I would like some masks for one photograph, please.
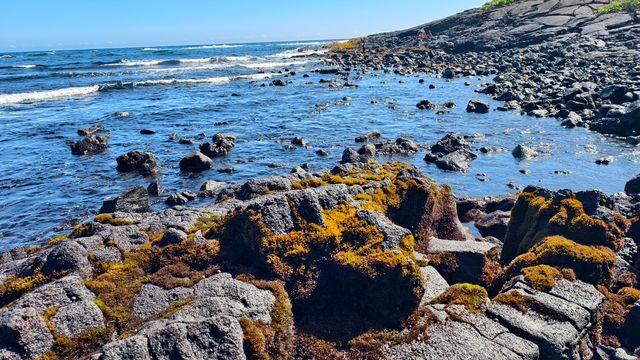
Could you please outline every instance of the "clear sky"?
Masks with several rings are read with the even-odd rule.
[[[0,51],[12,51],[169,45],[298,40],[335,39],[355,37],[379,32],[403,29],[482,5],[486,0],[232,0],[97,0],[2,0],[0,7]]]

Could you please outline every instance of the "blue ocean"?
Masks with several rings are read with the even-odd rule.
[[[356,147],[354,137],[370,131],[379,131],[384,139],[410,138],[427,147],[451,131],[469,136],[476,150],[484,146],[495,146],[506,150],[478,156],[468,173],[446,173],[423,161],[425,151],[400,160],[414,164],[441,183],[450,184],[457,195],[497,195],[513,191],[507,184],[583,189],[598,188],[609,193],[622,191],[626,181],[637,173],[637,151],[634,146],[581,129],[563,129],[555,119],[537,119],[510,112],[491,112],[487,114],[466,114],[465,106],[472,97],[488,101],[494,109],[501,104],[475,92],[477,87],[492,79],[475,77],[450,81],[426,74],[405,76],[382,72],[359,73],[354,68],[348,77],[313,71],[333,66],[324,57],[327,42],[248,43],[69,51],[50,51],[0,54],[0,251],[27,244],[39,244],[96,214],[103,201],[138,183],[146,186],[150,180],[137,175],[124,175],[116,172],[116,157],[131,150],[150,151],[157,156],[163,169],[159,178],[168,193],[188,190],[197,191],[206,179],[236,183],[252,178],[288,173],[295,165],[307,164],[312,171],[329,170],[341,157],[344,147]],[[237,136],[237,145],[227,157],[214,159],[214,169],[198,175],[180,173],[179,160],[218,132]],[[110,150],[91,156],[73,156],[66,142],[81,139],[76,130],[101,123],[110,134]],[[528,144],[544,154],[534,161],[517,162],[510,153],[516,144]],[[459,106],[447,114],[418,110],[415,104],[424,98],[439,104],[452,100]],[[290,146],[293,137],[304,137],[312,145],[307,148]],[[608,166],[595,165],[596,158],[614,156],[614,162]],[[269,86],[276,78],[288,82],[288,87]],[[163,209],[164,198],[156,198],[154,208]],[[154,135],[140,135],[142,129],[154,130]],[[317,156],[317,149],[327,150],[328,156]],[[181,144],[177,139],[192,139],[192,144]],[[128,112],[128,117],[115,116],[115,112]],[[359,87],[343,87],[348,80]]]

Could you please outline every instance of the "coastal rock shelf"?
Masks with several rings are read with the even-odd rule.
[[[345,150],[345,160],[328,173],[314,174],[299,168],[287,176],[252,180],[240,186],[208,186],[213,202],[206,207],[189,209],[179,206],[156,213],[105,213],[40,247],[20,247],[2,254],[0,296],[0,354],[7,359],[34,358],[154,359],[373,358],[403,359],[410,357],[429,359],[447,356],[454,358],[547,359],[586,359],[625,351],[639,345],[636,334],[628,331],[638,326],[633,304],[640,299],[635,280],[637,261],[637,206],[630,198],[620,199],[597,192],[554,192],[530,186],[514,199],[456,199],[447,186],[439,186],[416,169],[403,163],[378,163],[370,159],[350,158]],[[510,219],[505,233],[499,237],[474,237],[458,217],[484,219],[484,211],[502,211]]]

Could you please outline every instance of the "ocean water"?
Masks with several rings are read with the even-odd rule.
[[[506,186],[508,182],[578,190],[598,188],[609,193],[622,191],[626,181],[638,172],[637,149],[623,142],[579,129],[563,129],[555,119],[536,119],[513,113],[466,114],[465,106],[472,97],[489,101],[493,108],[501,105],[473,91],[478,85],[491,79],[468,78],[449,81],[426,75],[405,77],[377,72],[365,74],[361,80],[351,77],[359,88],[330,87],[319,79],[335,79],[336,75],[322,75],[312,70],[331,66],[322,57],[324,41],[252,44],[187,46],[0,54],[0,251],[19,245],[40,243],[95,214],[104,200],[136,184],[148,185],[149,180],[136,175],[119,174],[115,169],[117,156],[134,149],[154,152],[163,168],[159,178],[168,193],[198,189],[206,179],[237,183],[251,178],[288,173],[293,166],[307,163],[313,171],[329,170],[340,158],[345,146],[356,147],[354,137],[373,130],[381,132],[385,140],[408,136],[422,145],[432,144],[449,132],[482,135],[473,141],[474,148],[497,145],[509,151],[480,155],[467,174],[444,172],[423,161],[425,150],[415,156],[396,158],[418,166],[438,182],[450,184],[458,195],[497,195],[513,191]],[[228,157],[214,159],[214,169],[198,175],[180,173],[179,160],[218,132],[234,134],[239,141]],[[111,133],[109,152],[92,156],[73,156],[65,142],[80,139],[76,129],[100,123]],[[448,114],[438,115],[433,111],[419,111],[414,105],[424,98],[440,104],[452,99],[459,106]],[[520,163],[511,156],[510,149],[523,142],[544,153],[538,159]],[[284,149],[296,135],[311,141],[312,148]],[[169,139],[171,134],[196,139],[194,145],[183,145]],[[595,158],[614,155],[615,161],[609,166],[596,166]],[[279,78],[292,82],[286,87],[261,86]],[[314,154],[320,147],[330,152],[326,158]],[[153,201],[155,209],[162,209],[164,197]],[[140,129],[153,129],[156,135],[140,135]],[[120,110],[131,114],[122,119],[113,115]],[[229,174],[216,171],[231,167],[235,170]],[[519,172],[523,167],[531,170],[527,176]],[[554,173],[558,170],[570,172],[564,176]],[[296,73],[285,77],[285,69]],[[487,181],[476,179],[481,172]],[[435,90],[428,89],[428,84],[437,85]]]

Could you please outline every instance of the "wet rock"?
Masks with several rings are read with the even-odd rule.
[[[187,191],[184,192],[176,193],[171,194],[165,201],[165,204],[170,205],[168,206],[186,205],[187,203],[196,199],[197,195],[191,192]]]
[[[431,153],[445,155],[461,150],[471,151],[471,145],[459,135],[454,133],[449,133],[431,147]]]
[[[489,112],[490,106],[486,103],[480,100],[474,99],[472,99],[468,104],[466,110],[467,112],[472,113],[478,113],[482,114],[487,113]]]
[[[609,157],[604,157],[596,159],[595,163],[598,165],[608,165],[614,161],[614,158],[611,156],[607,156]]]
[[[148,185],[147,190],[148,194],[151,196],[158,197],[164,194],[164,188],[162,185],[158,180],[154,180]]]
[[[211,158],[218,157],[226,156],[235,146],[235,137],[231,135],[222,134],[218,133],[213,138],[213,142],[209,142],[202,144],[199,148],[201,153]]]
[[[512,152],[513,157],[520,161],[533,159],[540,155],[539,154],[539,153],[533,149],[525,145],[520,144],[516,146]]]
[[[200,172],[205,171],[211,169],[213,165],[213,161],[207,156],[201,152],[192,152],[182,159],[179,164],[181,170],[187,172]]]
[[[143,213],[149,211],[149,196],[146,189],[142,186],[136,185],[115,198],[106,200],[103,203],[99,213],[112,213],[116,212],[135,213]]]
[[[500,240],[504,240],[506,234],[507,228],[508,223],[510,219],[510,212],[506,211],[496,211],[486,215],[474,223],[482,236],[487,237],[489,236],[494,237]]]
[[[105,130],[105,128],[103,124],[98,124],[90,127],[78,129],[77,131],[78,135],[83,136],[85,136],[92,135]]]
[[[130,114],[129,112],[121,111],[120,112],[116,112],[115,111],[114,116],[120,118],[125,118],[130,116]]]
[[[442,73],[442,77],[445,79],[451,79],[455,78],[456,74],[455,70],[454,70],[450,68],[446,68]]]
[[[143,135],[152,135],[156,133],[156,131],[149,129],[142,129],[141,131],[140,129],[140,134]]]
[[[416,104],[416,107],[420,110],[433,110],[437,109],[438,106],[430,101],[428,100],[422,100]]]
[[[381,137],[381,134],[378,132],[373,131],[375,132],[370,132],[359,136],[355,138],[355,142],[369,142],[375,140],[376,140]]]
[[[296,137],[292,139],[291,143],[294,145],[306,148],[310,147],[310,142],[307,140],[303,138],[299,137]]]
[[[109,147],[108,140],[110,139],[106,136],[90,135],[79,141],[71,142],[70,145],[71,151],[73,155],[92,155],[101,153],[107,151]]]
[[[367,159],[374,159],[376,155],[388,156],[401,155],[406,156],[415,154],[419,149],[418,145],[412,139],[404,138],[398,138],[395,142],[387,141],[389,142],[375,143],[375,151],[367,151]]]
[[[116,170],[120,172],[137,172],[143,176],[155,176],[160,170],[156,157],[152,153],[135,150],[119,156],[116,158],[117,164]]]
[[[624,188],[625,193],[626,193],[631,196],[637,196],[640,192],[640,174],[634,177],[628,181],[625,185],[625,190]]]
[[[436,166],[441,169],[447,171],[468,172],[471,162],[477,158],[475,154],[469,151],[465,150],[458,150],[443,156],[439,158],[435,161]]]
[[[287,85],[288,84],[284,81],[280,79],[275,79],[277,80],[273,80],[271,83],[272,86],[281,87],[283,87]]]
[[[323,149],[319,149],[316,151],[316,155],[320,156],[325,157],[329,155],[327,151]]]

